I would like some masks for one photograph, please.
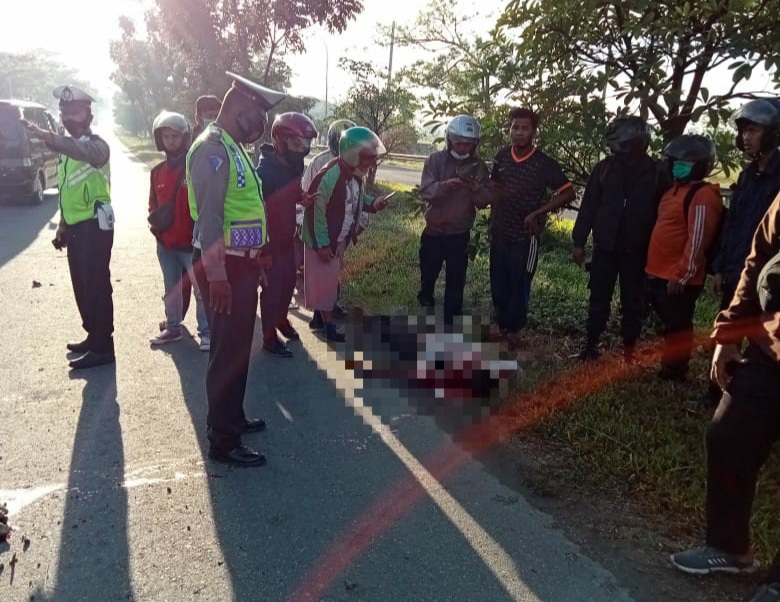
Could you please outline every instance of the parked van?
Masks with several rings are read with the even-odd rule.
[[[44,106],[31,102],[15,100],[0,100],[0,195],[41,204],[44,200],[44,190],[58,186],[57,174],[58,154],[47,148],[42,139],[32,137],[22,125],[21,120],[26,119],[42,128],[57,133],[59,128],[53,117]]]

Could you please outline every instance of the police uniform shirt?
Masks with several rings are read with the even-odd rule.
[[[230,166],[226,149],[219,139],[208,138],[190,155],[188,175],[196,198],[198,217],[197,226],[199,243],[202,250],[203,264],[209,282],[227,280],[224,259],[224,216],[225,200],[229,182]]]

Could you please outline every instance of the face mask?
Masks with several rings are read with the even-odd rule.
[[[674,179],[679,180],[686,180],[690,178],[694,164],[692,162],[680,161],[674,161],[672,172]]]
[[[457,153],[453,150],[449,151],[453,157],[458,160],[464,160],[470,157],[470,153],[465,154],[461,154],[463,155]]]
[[[78,121],[67,119],[62,120],[64,129],[74,138],[79,138],[88,128],[92,120],[91,116],[86,122]]]
[[[265,129],[265,121],[257,111],[251,114],[243,113],[237,115],[236,122],[239,132],[239,142],[247,144],[252,144],[261,138]]]
[[[202,123],[204,128],[207,127],[215,121],[214,119],[204,119]]]

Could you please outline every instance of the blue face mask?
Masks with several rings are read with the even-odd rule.
[[[673,176],[675,180],[686,180],[690,179],[694,165],[694,163],[685,161],[675,161],[673,165],[672,172]]]

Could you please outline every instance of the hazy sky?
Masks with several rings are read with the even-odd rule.
[[[21,51],[43,48],[56,52],[67,62],[79,68],[95,86],[107,86],[113,67],[108,48],[110,40],[119,37],[118,16],[124,14],[141,23],[145,8],[150,4],[150,0],[9,0],[0,0],[0,51]],[[412,22],[419,8],[426,4],[421,0],[364,0],[364,10],[342,35],[335,35],[316,29],[306,33],[307,53],[285,57],[294,72],[290,93],[323,98],[325,93],[325,43],[329,53],[329,95],[331,101],[342,99],[350,84],[349,76],[337,68],[340,56],[355,56],[387,65],[388,50],[375,45],[377,23]],[[479,5],[482,16],[478,22],[478,28],[488,30],[505,0],[462,0],[465,7]],[[420,57],[421,53],[397,48],[393,65],[401,66]],[[471,15],[477,9],[467,8]]]
[[[103,88],[110,86],[109,76],[113,69],[108,48],[110,40],[119,36],[118,16],[124,13],[140,23],[149,0],[7,0],[0,0],[0,51],[21,51],[43,48],[59,53],[64,60],[82,70],[84,76],[100,88],[105,97],[110,97]],[[389,51],[376,45],[377,23],[388,24],[394,19],[399,23],[412,22],[418,10],[426,4],[426,0],[364,0],[365,11],[340,35],[332,35],[318,29],[308,32],[306,36],[307,53],[300,55],[286,57],[294,72],[290,93],[325,98],[325,43],[329,54],[329,95],[331,102],[342,99],[350,84],[349,76],[337,68],[340,56],[351,56],[386,65]],[[485,32],[495,23],[495,19],[506,0],[461,0],[461,8],[468,14],[480,13],[473,24],[477,31]],[[731,72],[724,68],[708,76],[707,85],[714,94],[730,85]],[[425,55],[416,50],[396,49],[393,67],[400,67]],[[751,89],[767,89],[769,83],[765,73],[758,71],[751,82]]]

